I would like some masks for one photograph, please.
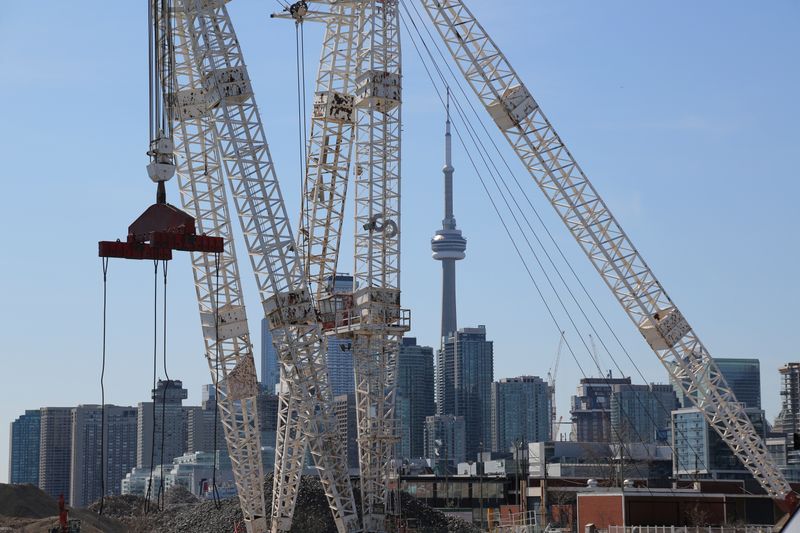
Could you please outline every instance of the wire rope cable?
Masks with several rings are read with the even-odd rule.
[[[152,496],[155,454],[156,430],[156,400],[155,395],[157,383],[157,362],[158,342],[157,333],[158,327],[157,306],[158,272],[158,260],[154,260],[154,288],[153,311],[153,367],[152,390],[152,408],[151,413],[152,417],[150,462],[150,469],[147,486],[145,493],[144,511],[147,515],[150,510],[150,501]]]
[[[641,370],[615,332],[594,299],[588,291],[531,200],[528,191],[523,188],[518,178],[511,168],[507,160],[490,133],[482,117],[477,111],[471,100],[467,95],[459,78],[454,72],[428,26],[421,23],[438,54],[467,103],[475,119],[481,126],[486,138],[488,138],[504,165],[555,248],[608,330],[612,335],[643,382],[648,383]],[[492,169],[500,179],[506,190],[551,266],[558,276],[576,306],[620,374],[624,376],[625,373],[608,347],[592,321],[578,300],[545,246],[509,187],[503,176],[483,143],[473,140],[480,155],[485,153],[492,167],[487,169],[492,175]],[[443,83],[449,85],[419,30],[413,17],[405,4],[403,5],[431,60],[434,64]],[[471,136],[480,139],[480,135],[468,119],[464,110],[460,109],[460,113]],[[634,395],[642,410],[654,425],[658,426],[650,409],[646,408],[638,395]],[[672,409],[665,406],[659,395],[651,395],[665,413],[670,413]],[[697,456],[699,455],[681,428],[679,432],[692,452]],[[422,17],[416,5],[412,3],[412,7],[420,21]],[[594,350],[588,352],[598,366]],[[674,451],[673,445],[669,441],[666,445]],[[633,384],[628,384],[629,391],[633,391]],[[552,290],[557,294],[556,290],[550,282]],[[602,369],[598,368],[599,374],[603,375]],[[460,102],[456,101],[456,105],[460,107]],[[544,274],[549,277],[542,266]],[[509,211],[514,213],[508,205]],[[524,237],[524,230],[520,229]],[[535,253],[531,248],[531,253]]]
[[[104,503],[106,487],[106,472],[105,449],[106,445],[105,438],[105,388],[104,383],[106,364],[107,340],[107,276],[108,272],[109,258],[101,258],[103,284],[102,325],[102,357],[100,378],[101,400],[101,420],[100,443],[100,483],[101,491],[98,515],[102,515],[104,510]]]
[[[455,103],[459,108],[460,114],[483,162],[489,172],[493,177],[493,181],[506,202],[506,196],[494,178],[495,173],[499,178],[504,189],[511,198],[526,225],[534,236],[538,245],[542,250],[575,304],[621,375],[625,373],[609,349],[594,325],[563,276],[525,214],[523,209],[519,204],[500,171],[483,143],[480,139],[480,135],[469,120],[465,111],[457,99]],[[489,133],[483,120],[466,94],[459,77],[455,75],[452,68],[437,44],[431,46],[436,49],[468,105],[484,132],[502,160],[509,173],[513,177],[518,189],[520,190],[553,244],[588,298],[603,322],[612,334],[643,381],[648,382],[628,352],[589,293],[555,239],[531,201],[527,191],[521,185],[517,177],[510,168],[508,162],[492,137]],[[450,86],[417,26],[416,22],[405,4],[403,6],[418,36],[421,41],[443,84]],[[653,416],[652,409],[647,408],[637,393],[633,396],[640,405],[647,418],[657,427],[658,423]],[[651,394],[664,412],[669,413],[672,409],[665,406],[658,394]],[[545,275],[551,288],[559,299],[558,292],[553,285],[546,271],[537,258],[540,267]],[[683,430],[679,430],[689,448],[697,455],[696,451],[689,441],[685,437]],[[599,366],[593,350],[589,350],[587,345],[587,350],[595,364]],[[417,53],[425,65],[425,60],[419,48],[415,46]],[[430,30],[422,23],[430,39],[435,42]],[[431,71],[426,67],[429,79],[435,85]],[[412,5],[418,18],[422,19],[416,6]],[[536,257],[529,240],[525,238],[526,242],[534,255]],[[510,205],[506,206],[514,217],[514,212]],[[674,450],[672,443],[665,443],[668,447]],[[627,384],[629,390],[633,390],[633,384]],[[598,368],[599,375],[603,376],[603,370]],[[569,317],[569,313],[562,302],[562,306]],[[406,22],[406,27],[411,35],[410,27]],[[524,230],[520,226],[520,232],[525,236]],[[630,423],[630,418],[626,416],[626,420]],[[580,333],[576,328],[576,332],[580,337]],[[620,384],[621,388],[626,384]],[[491,167],[486,163],[491,163]]]
[[[160,454],[161,475],[159,481],[158,506],[159,510],[163,510],[164,506],[164,477],[163,473],[165,442],[166,428],[166,401],[169,388],[172,384],[167,368],[167,285],[168,263],[165,259],[162,263],[163,283],[162,335],[162,344],[163,370],[165,375],[164,386],[162,391],[161,422],[161,431]]]
[[[512,197],[513,202],[526,222],[526,224],[533,233],[537,240],[537,241],[545,252],[547,255],[547,251],[542,244],[529,222],[522,209],[516,201],[507,184],[502,178],[502,175],[499,171],[494,163],[488,155],[488,152],[480,140],[480,138],[475,130],[470,124],[466,113],[457,100],[454,102],[459,108],[459,112],[467,127],[471,139],[477,148],[482,161],[489,172],[493,182],[503,198],[504,203],[514,219],[516,224],[524,238],[536,260],[539,267],[545,275],[551,288],[556,297],[557,297],[562,308],[565,312],[575,331],[580,338],[582,343],[588,352],[598,368],[601,379],[605,381],[607,385],[610,389],[611,385],[607,379],[602,377],[604,375],[602,370],[599,366],[598,360],[594,357],[593,352],[586,343],[586,342],[563,301],[546,270],[538,257],[524,231],[512,207],[508,204],[508,200],[505,194],[495,178],[495,174],[499,177],[508,195]],[[424,38],[416,27],[416,23],[405,5],[404,6],[409,18],[416,29],[418,37],[421,41],[427,52],[442,81],[445,86],[449,85],[437,64],[424,40]],[[416,41],[407,24],[406,23],[406,28],[410,35],[416,50],[422,61],[429,78],[434,85],[438,94],[439,90],[428,67]],[[656,427],[658,425],[654,419],[650,410],[643,405],[641,399],[638,395],[634,395],[634,398],[639,402],[647,416]],[[629,424],[640,441],[647,442],[641,438],[641,435],[636,428],[635,424]],[[590,325],[598,338],[602,340],[591,323],[582,308],[581,310],[582,314],[586,320],[590,322]],[[626,413],[624,408],[620,404],[620,409],[626,420],[630,423],[631,417]],[[654,396],[658,402],[667,413],[670,409],[664,409],[663,404],[658,396]],[[624,439],[619,438],[617,439],[620,443],[624,454]],[[453,75],[452,70],[448,64],[448,69],[449,69],[458,86],[458,78]],[[517,252],[523,262],[525,261],[520,250],[517,250]],[[490,195],[488,188],[482,183],[485,192]],[[498,216],[502,217],[495,204],[494,207]],[[614,359],[615,364],[622,375],[624,374]],[[556,269],[555,264],[554,264],[548,253],[548,258]],[[473,160],[470,161],[477,172],[476,166]],[[578,306],[580,306],[579,302],[575,299],[573,294],[573,299]],[[464,145],[464,140],[459,133],[460,140]],[[463,87],[459,86],[460,92],[464,93]],[[470,101],[470,106],[474,113],[474,108]],[[506,226],[507,232],[512,239],[510,232]],[[491,164],[491,168],[487,162],[487,158]],[[540,293],[540,298],[544,298],[543,294]],[[426,30],[430,36],[430,31],[426,29]],[[609,354],[613,361],[613,355]],[[442,56],[441,50],[437,49]],[[494,167],[495,172],[492,171],[492,167]],[[441,94],[438,95],[441,101]],[[567,288],[569,291],[569,286],[565,285]],[[637,366],[637,371],[640,373]],[[669,445],[670,449],[673,446]],[[617,429],[612,427],[615,431]],[[624,386],[624,384],[619,385]]]
[[[219,360],[220,356],[219,341],[219,286],[220,254],[218,252],[214,254],[215,274],[215,281],[213,302],[213,306],[215,330],[215,364],[214,385],[215,389],[214,398],[214,419],[213,442],[214,453],[213,454],[212,479],[212,498],[216,509],[222,508],[216,481],[217,470],[218,438],[218,426],[219,422],[218,405],[220,393],[219,380]]]

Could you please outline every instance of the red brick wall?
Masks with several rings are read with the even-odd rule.
[[[592,523],[599,528],[606,528],[610,525],[623,525],[623,504],[621,495],[587,495],[579,494],[577,499],[578,515],[578,532],[583,532],[587,524]]]

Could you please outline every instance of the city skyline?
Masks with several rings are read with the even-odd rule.
[[[797,18],[798,6],[776,4],[757,13],[735,6],[720,14],[722,3],[693,7],[694,18],[678,10],[646,11],[614,4],[583,7],[579,18],[564,6],[510,2],[519,17],[502,17],[487,5],[474,4],[476,12],[492,30],[508,25],[501,42],[590,175],[715,356],[760,358],[764,407],[771,422],[779,410],[777,367],[798,358],[790,321],[798,289],[790,281],[798,251],[787,249],[793,234],[792,199],[797,188],[783,156],[766,160],[757,153],[788,154],[799,138],[789,125],[796,123],[798,75],[785,69],[798,45],[787,21]],[[7,298],[19,304],[3,310],[3,322],[16,332],[4,350],[4,401],[0,411],[0,456],[7,456],[8,424],[33,406],[99,403],[101,281],[95,241],[122,235],[130,220],[153,198],[144,170],[145,124],[141,118],[146,105],[140,24],[123,24],[111,31],[98,17],[139,21],[142,10],[124,4],[78,16],[60,5],[47,16],[31,6],[15,5],[1,23],[0,41],[17,55],[1,59],[7,71],[24,72],[21,83],[0,88],[4,101],[17,102],[6,119],[20,125],[23,117],[58,119],[49,127],[6,128],[0,148],[9,164],[8,197],[28,198],[36,191],[48,216],[31,221],[28,201],[13,205],[1,215],[9,228],[24,220],[37,235],[51,235],[53,220],[69,220],[77,239],[55,242],[46,254],[30,243],[30,233],[9,236],[13,254],[2,254],[0,269],[13,283]],[[470,237],[470,260],[460,265],[459,324],[486,324],[495,343],[495,377],[543,373],[554,357],[559,338],[492,214],[458,141],[454,147],[460,225]],[[424,345],[437,346],[438,324],[439,265],[431,260],[427,241],[440,216],[441,195],[428,192],[440,181],[442,108],[434,101],[407,39],[409,57],[404,165],[404,216],[404,304],[414,311],[413,334]],[[151,278],[145,265],[112,262],[109,277],[109,328],[107,402],[125,406],[141,400],[150,383]],[[294,100],[269,80],[274,70],[289,76],[294,66],[289,59],[254,53],[291,41],[293,29],[269,22],[253,4],[233,3],[230,8],[249,56],[255,85],[290,206],[295,206],[296,147],[278,133],[294,128],[294,106],[276,106],[270,102]],[[169,373],[181,376],[192,395],[208,380],[187,257],[177,257],[170,269]],[[665,373],[552,215],[547,220],[590,291],[651,382],[664,381]],[[530,39],[551,39],[566,26],[579,37],[550,58],[526,59],[522,46]],[[131,109],[118,109],[114,119],[56,108],[41,87],[50,83],[81,110],[127,102]],[[36,43],[24,51],[9,43],[23,35],[35,14],[39,29],[66,43],[61,51]],[[88,37],[63,35],[67,27],[87,23],[86,16],[109,45],[90,58]],[[577,375],[565,352],[557,390],[559,412],[563,412]],[[252,338],[258,338],[259,308],[248,267],[243,270]],[[552,22],[550,35],[527,36],[523,22],[532,16]],[[97,170],[86,173],[84,142],[96,134]],[[772,29],[750,44],[739,43],[739,36],[752,26]],[[765,200],[760,180],[767,178],[786,193]],[[86,87],[82,72],[107,71],[95,86]],[[54,319],[53,299],[72,302],[73,308]],[[63,258],[58,275],[50,275],[53,257]],[[752,127],[772,132],[766,140],[753,135]],[[613,22],[623,21],[626,31],[612,35]],[[87,196],[94,208],[76,217]],[[20,277],[21,257],[32,267]],[[719,308],[737,310],[723,321]],[[5,461],[0,461],[0,481],[7,478]],[[684,18],[715,23],[697,27]],[[177,200],[175,187],[168,187],[168,199]],[[675,27],[681,29],[682,41],[674,42]],[[590,367],[588,355],[580,353],[581,364]],[[714,76],[703,73],[713,63]],[[343,266],[350,263],[344,247]],[[648,32],[654,42],[642,42]]]

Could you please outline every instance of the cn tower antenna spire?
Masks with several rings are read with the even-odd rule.
[[[455,269],[455,261],[465,259],[466,241],[463,237],[461,231],[457,229],[453,206],[453,177],[451,128],[450,111],[450,92],[447,86],[445,141],[445,164],[443,168],[444,180],[444,217],[442,221],[442,228],[436,232],[431,242],[434,259],[442,262],[443,273],[442,290],[442,313],[441,336],[444,337],[457,330]]]

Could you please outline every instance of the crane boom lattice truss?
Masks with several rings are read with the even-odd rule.
[[[191,259],[204,336],[206,355],[217,393],[216,399],[235,476],[235,481],[247,528],[251,532],[266,531],[266,523],[260,439],[257,406],[257,387],[252,347],[249,334],[224,180],[212,124],[207,108],[197,96],[203,92],[191,47],[191,40],[185,16],[176,16],[174,28],[175,70],[175,92],[172,96],[176,104],[181,98],[187,105],[177,107],[173,118],[175,125],[176,152],[179,156],[177,170],[182,207],[195,218],[200,233],[224,237],[227,246],[216,263],[208,254],[192,253]],[[217,315],[226,317],[226,325],[214,323]]]
[[[708,422],[770,495],[779,500],[794,500],[794,493],[783,475],[769,459],[765,446],[707,350],[661,285],[577,163],[508,61],[462,0],[421,0],[426,11],[465,79],[610,289],[666,368],[671,377],[702,412]]]
[[[329,12],[292,10],[277,17],[327,22],[312,113],[300,245],[304,249],[309,282],[328,334],[351,338],[354,363],[356,406],[364,524],[365,531],[385,531],[387,514],[396,514],[398,499],[389,497],[391,459],[397,438],[394,411],[395,377],[400,335],[409,328],[409,311],[400,309],[399,264],[400,198],[400,129],[401,77],[398,7],[396,1],[336,1]],[[355,256],[353,293],[345,295],[325,292],[326,282],[336,270],[353,141],[355,145]]]
[[[339,532],[360,530],[341,440],[337,436],[331,395],[324,364],[321,328],[313,309],[258,111],[242,55],[223,0],[185,0],[176,11],[176,27],[183,28],[183,57],[194,58],[187,67],[187,85],[175,94],[177,113],[183,118],[204,118],[207,122],[201,136],[190,131],[181,141],[187,152],[188,197],[196,201],[198,218],[213,216],[224,218],[228,215],[216,204],[214,216],[204,209],[205,191],[197,185],[204,180],[222,202],[221,184],[208,178],[194,179],[202,167],[203,176],[208,176],[209,141],[213,140],[217,169],[227,175],[264,308],[281,364],[282,414],[292,413],[291,431],[279,436],[276,452],[276,478],[296,478],[284,486],[295,492],[282,494],[279,500],[293,508],[306,443],[317,466]],[[258,446],[257,424],[254,419],[256,387],[252,350],[247,342],[249,364],[235,366],[227,380],[233,405],[246,407],[248,398],[253,398],[253,407],[230,415],[237,420],[245,416],[256,430],[246,435],[225,430],[230,449]],[[247,332],[244,308],[219,309],[219,322],[206,329],[206,335],[221,340]],[[239,494],[249,531],[265,531],[263,485],[256,490],[248,485]],[[232,455],[237,484],[258,464],[251,478],[263,480],[259,458],[248,456],[238,463]],[[291,524],[291,513],[287,518],[281,505],[273,508],[272,531],[287,531]],[[217,292],[226,294],[233,289],[227,286]],[[239,286],[231,276],[223,281]],[[236,265],[232,254],[225,264]]]
[[[326,296],[326,282],[336,274],[352,149],[354,110],[352,56],[355,42],[356,8],[354,3],[342,2],[330,6],[330,11],[308,13],[309,20],[324,22],[326,26],[314,97],[304,182],[298,246],[303,253],[304,268],[313,300],[317,303]],[[298,428],[298,414],[287,391],[282,390],[279,398],[278,447],[287,451],[280,456],[276,455],[276,471],[281,470],[283,475],[274,477],[273,502],[273,523],[283,523],[283,529],[289,529],[293,517],[304,456],[305,435]],[[286,15],[276,15],[282,18],[293,18]],[[355,520],[350,527],[358,526]]]
[[[330,7],[331,11],[319,17],[326,25],[316,83],[311,119],[304,190],[305,196],[301,220],[300,241],[305,257],[305,265],[310,289],[317,300],[323,295],[329,277],[335,275],[337,268],[349,174],[351,165],[355,118],[354,97],[355,86],[353,60],[355,51],[358,14],[357,4],[351,2],[340,2]]]

